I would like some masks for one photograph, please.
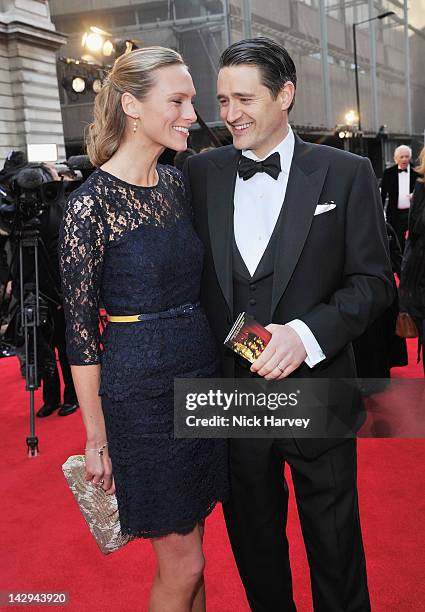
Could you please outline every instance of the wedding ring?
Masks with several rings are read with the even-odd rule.
[[[280,364],[278,364],[277,367],[280,371],[282,374],[284,371],[285,370],[280,367]]]

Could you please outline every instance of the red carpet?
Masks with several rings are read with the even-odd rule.
[[[69,455],[80,453],[86,440],[79,412],[67,417],[53,416],[35,420],[41,455],[29,460],[26,455],[26,438],[29,427],[29,404],[15,358],[0,359],[2,443],[2,496],[0,591],[19,591],[68,592],[71,602],[66,608],[72,612],[109,609],[113,612],[147,611],[148,590],[154,570],[154,562],[149,542],[137,541],[106,558],[100,553],[66,485],[60,466]],[[363,529],[373,610],[377,612],[417,612],[425,609],[425,584],[423,578],[425,563],[425,509],[424,486],[425,440],[361,439],[359,443],[359,486]],[[241,612],[249,610],[230,550],[220,509],[216,509],[207,523],[206,538],[208,612]],[[292,498],[288,530],[290,540],[296,602],[299,612],[312,610],[307,565],[294,503]],[[400,369],[402,374],[419,377],[423,375],[421,366]],[[36,407],[42,403],[38,394]],[[23,609],[12,605],[9,610]]]

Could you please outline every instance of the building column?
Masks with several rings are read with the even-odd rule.
[[[319,3],[320,27],[320,49],[322,74],[323,90],[325,114],[325,124],[328,129],[332,129],[335,127],[333,119],[332,104],[328,56],[328,42],[327,19],[325,0],[320,0]]]
[[[378,91],[377,66],[376,35],[376,20],[369,22],[369,34],[371,54],[370,63],[370,71],[372,95],[372,114],[371,123],[374,131],[377,133],[380,125],[379,120]],[[374,7],[373,0],[369,0],[368,4],[369,12],[369,17],[370,19],[374,18]]]
[[[244,34],[244,38],[252,38],[252,4],[251,0],[243,0],[243,21],[244,25],[243,30]]]
[[[66,37],[56,31],[51,19],[47,0],[0,0],[0,167],[2,167],[6,156],[12,149],[26,151],[27,144],[57,144],[59,159],[65,159],[65,149],[56,68],[56,50],[66,42]]]
[[[404,0],[404,8],[403,12],[404,16],[404,32],[405,54],[405,71],[407,99],[406,98],[407,110],[407,131],[410,136],[413,132],[412,107],[412,94],[411,85],[410,62],[410,55],[409,32],[408,9],[408,4],[407,0]]]

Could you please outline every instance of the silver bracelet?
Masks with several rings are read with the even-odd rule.
[[[107,441],[105,444],[98,448],[85,448],[85,451],[93,451],[97,452],[99,456],[101,456],[103,455],[103,451],[108,445]]]

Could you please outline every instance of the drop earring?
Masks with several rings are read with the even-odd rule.
[[[133,133],[136,133],[137,127],[137,120],[135,120],[133,124]]]

